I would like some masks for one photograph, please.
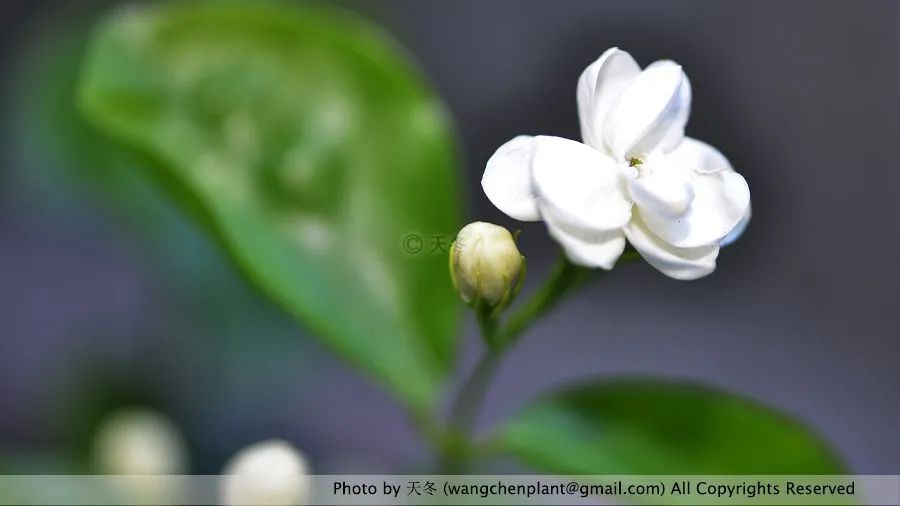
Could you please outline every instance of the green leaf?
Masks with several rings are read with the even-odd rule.
[[[823,442],[798,421],[749,399],[704,386],[647,379],[626,379],[617,381],[597,382],[548,395],[527,407],[502,428],[497,439],[501,448],[540,470],[563,474],[841,474],[841,465]]]
[[[459,225],[455,144],[440,104],[387,36],[364,21],[337,10],[264,3],[170,3],[118,11],[102,24],[90,46],[79,90],[79,104],[86,118],[104,133],[155,161],[178,201],[195,212],[252,281],[339,352],[378,377],[415,408],[424,409],[433,399],[452,361],[458,306],[448,280],[445,254],[429,251],[431,236],[452,237]],[[415,255],[404,249],[404,237],[418,233],[426,244]]]

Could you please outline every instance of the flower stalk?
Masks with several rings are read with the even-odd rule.
[[[463,472],[469,465],[478,448],[472,435],[488,392],[506,352],[511,348],[531,325],[550,312],[563,300],[593,276],[604,272],[579,267],[571,262],[562,254],[555,267],[539,289],[502,325],[500,316],[487,305],[478,305],[473,308],[486,349],[461,387],[451,405],[446,428],[449,434],[444,439],[450,445],[442,445],[441,470],[450,473]],[[631,250],[625,252],[619,260],[620,264],[639,258],[637,252]]]

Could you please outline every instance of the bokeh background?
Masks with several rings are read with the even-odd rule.
[[[670,280],[643,263],[620,267],[537,325],[504,363],[480,423],[487,428],[537,393],[575,378],[623,373],[648,373],[699,380],[762,400],[802,419],[828,440],[856,473],[900,474],[900,336],[898,234],[900,171],[900,4],[888,1],[463,1],[408,1],[340,2],[386,27],[415,59],[446,102],[461,141],[467,217],[519,228],[532,288],[554,261],[557,249],[540,224],[516,224],[491,207],[478,186],[484,163],[500,144],[520,133],[579,137],[573,88],[580,72],[606,48],[619,45],[644,64],[663,57],[683,64],[694,87],[694,107],[687,133],[720,148],[751,184],[755,216],[744,238],[721,254],[716,274],[690,284]],[[68,163],[45,134],[31,76],[51,74],[57,66],[75,65],[91,22],[114,3],[10,0],[0,5],[0,74],[3,88],[2,169],[0,173],[0,451],[50,471],[61,464],[49,456],[83,443],[105,407],[137,400],[165,411],[185,430],[196,472],[216,472],[235,450],[265,437],[287,438],[309,454],[320,472],[405,470],[427,452],[400,408],[383,390],[336,358],[242,278],[194,222],[150,194],[140,213],[128,213],[66,170]],[[466,323],[459,368],[468,370],[480,348],[473,323]],[[58,47],[69,48],[68,58],[47,58]]]

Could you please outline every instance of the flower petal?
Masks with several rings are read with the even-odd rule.
[[[615,162],[609,157],[582,143],[557,137],[540,136],[535,138],[534,155],[532,161],[532,178],[536,194],[553,209],[555,220],[570,228],[588,231],[609,231],[619,229],[630,220],[632,203],[628,198],[622,177]]]
[[[582,138],[583,142],[603,152],[607,151],[602,130],[605,118],[615,100],[633,79],[640,75],[640,68],[629,53],[622,51],[617,48],[611,48],[603,53],[597,60],[586,68],[579,78],[576,93]]]
[[[688,178],[682,174],[663,167],[659,170],[651,171],[642,168],[640,177],[631,178],[627,180],[630,193],[635,205],[666,218],[675,219],[681,216],[689,209],[694,197],[693,189]]]
[[[523,221],[538,221],[540,217],[533,188],[531,174],[531,164],[535,137],[522,135],[514,138],[501,146],[487,162],[484,174],[481,183],[487,197],[497,208],[512,218]]]
[[[615,101],[604,122],[604,138],[615,159],[622,160],[634,157],[641,158],[664,146],[669,147],[678,143],[688,116],[691,98],[690,85],[685,85],[684,73],[679,65],[670,61],[659,61],[650,65],[628,85]]]
[[[569,226],[563,221],[558,220],[559,212],[550,205],[542,203],[541,210],[549,233],[563,248],[567,257],[572,263],[586,267],[595,268],[611,269],[624,250],[625,244],[625,236],[621,230],[605,231],[589,231]]]
[[[635,211],[631,222],[623,229],[628,240],[648,263],[666,275],[675,279],[684,280],[693,280],[709,274],[715,270],[719,249],[718,245],[706,246],[695,248],[677,248],[656,236],[646,225],[641,218],[641,211]]]
[[[671,151],[666,154],[665,160],[668,165],[699,173],[712,173],[724,170],[735,170],[725,156],[715,148],[701,141],[685,136],[682,141]]]
[[[644,199],[633,194],[646,225],[659,237],[677,247],[688,248],[717,244],[733,230],[747,213],[750,203],[749,188],[744,178],[733,170],[720,169],[714,172],[698,172],[698,168],[702,170],[711,170],[716,167],[723,167],[721,154],[709,147],[704,148],[699,143],[692,145],[691,151],[698,156],[691,160],[679,160],[690,165],[676,165],[677,158],[665,157],[658,162],[661,166],[657,172],[671,171],[689,179],[693,197],[688,208],[680,215],[662,212],[660,206],[647,206]]]
[[[692,88],[687,75],[683,73],[682,77],[683,79],[682,84],[679,90],[678,107],[669,129],[664,135],[658,147],[661,152],[667,153],[676,148],[685,137],[685,128],[689,118],[691,110],[692,98]]]
[[[730,245],[742,236],[748,225],[752,217],[752,206],[748,206],[746,213],[739,223],[724,237],[720,243],[720,247],[724,247]]]

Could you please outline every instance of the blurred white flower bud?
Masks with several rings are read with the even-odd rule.
[[[458,234],[450,253],[450,270],[454,285],[464,301],[469,304],[482,302],[492,307],[508,303],[517,291],[524,264],[523,259],[510,232],[502,227],[484,222],[474,222],[464,227]]]
[[[251,445],[238,452],[225,466],[221,492],[222,504],[226,506],[259,505],[277,506],[284,505],[302,505],[308,503],[311,489],[308,464],[305,457],[289,443],[279,440],[268,440]]]
[[[94,465],[98,473],[112,475],[128,475],[128,478],[112,482],[116,492],[124,496],[129,503],[161,504],[176,504],[181,502],[182,491],[163,478],[154,478],[160,475],[186,475],[188,458],[183,438],[175,424],[161,414],[146,409],[132,409],[119,412],[111,416],[98,427],[93,444]]]
[[[141,409],[134,409],[116,413],[101,424],[96,433],[94,441],[94,461],[98,471],[104,474],[131,475],[177,475],[185,473],[187,465],[187,456],[183,439],[177,427],[166,417],[153,411]]]

